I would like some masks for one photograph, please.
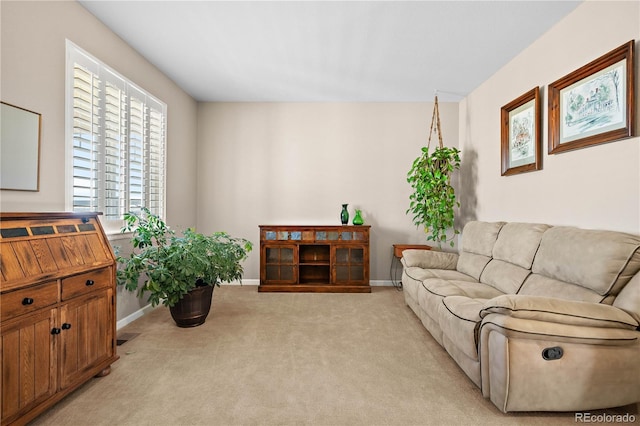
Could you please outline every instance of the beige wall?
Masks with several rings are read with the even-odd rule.
[[[355,207],[361,209],[366,224],[372,225],[371,260],[371,280],[389,280],[392,243],[425,243],[424,234],[414,226],[406,213],[410,188],[406,181],[406,175],[414,159],[426,143],[433,107],[431,103],[202,103],[198,110],[198,228],[205,232],[223,230],[251,240],[257,245],[245,267],[245,279],[259,279],[259,224],[340,224],[339,215],[342,203],[348,203],[352,219]],[[443,103],[440,107],[445,144],[457,147],[458,105]]]
[[[195,186],[196,102],[151,64],[95,18],[78,3],[67,1],[20,2],[16,1],[1,1],[1,100],[42,114],[40,192],[0,191],[2,211],[40,211],[65,210],[65,38],[70,40],[167,104],[168,114],[167,217],[172,224],[189,226],[195,222]]]
[[[76,2],[62,1],[26,2],[0,1],[1,45],[0,96],[1,100],[42,114],[42,131],[39,192],[0,191],[0,211],[59,211],[65,209],[65,38],[70,40],[167,104],[168,110],[167,218],[170,224],[183,227],[193,225],[196,220],[195,168],[196,156],[196,115],[197,105],[195,101]],[[130,294],[119,295],[118,319],[138,308],[138,300],[128,300]]]
[[[463,207],[466,219],[542,222],[552,224],[617,230],[640,234],[640,137],[633,138],[548,156],[547,86],[551,83],[602,55],[632,39],[640,40],[640,2],[587,1],[564,19],[468,96],[460,105],[460,130],[464,169],[461,175]],[[500,146],[500,108],[536,86],[541,86],[543,109],[543,170],[507,177],[501,177]],[[640,85],[640,78],[636,72],[636,85]],[[636,60],[640,50],[636,43]]]
[[[200,231],[224,230],[252,240],[257,245],[246,265],[246,279],[258,279],[258,224],[336,224],[342,202],[362,209],[366,223],[372,225],[371,279],[388,280],[392,243],[424,243],[424,237],[405,213],[410,189],[405,180],[407,170],[426,141],[432,110],[432,103],[383,104],[207,103],[197,105],[195,101],[75,2],[23,2],[0,1],[1,34],[0,99],[43,114],[40,193],[0,191],[1,211],[30,211],[64,210],[64,108],[65,38],[69,39],[168,104],[168,163],[167,220],[178,229],[197,224]],[[551,156],[547,155],[546,85],[629,40],[640,39],[639,2],[586,2],[458,104],[441,104],[445,144],[462,148],[464,169],[461,174],[462,219],[528,221],[611,229],[640,233],[640,146],[638,137]],[[500,176],[499,108],[537,85],[543,86],[544,170],[505,178]],[[120,307],[135,308],[130,302],[119,300]]]

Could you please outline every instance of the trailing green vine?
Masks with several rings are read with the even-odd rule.
[[[410,206],[406,213],[413,213],[413,223],[417,226],[424,225],[427,236],[427,240],[437,242],[439,246],[448,241],[446,231],[454,228],[454,235],[460,233],[454,227],[454,208],[461,205],[456,199],[455,191],[451,183],[451,173],[460,168],[460,151],[456,148],[440,147],[429,153],[428,147],[423,147],[421,156],[414,161],[406,179],[414,191],[410,196]],[[450,238],[450,246],[454,245],[453,238]]]
[[[443,146],[439,114],[438,99],[436,95],[428,144],[421,149],[422,153],[419,157],[415,159],[407,175],[407,180],[414,192],[410,196],[410,205],[406,212],[413,214],[413,223],[417,226],[424,226],[428,241],[434,241],[440,246],[448,241],[453,248],[454,245],[453,238],[447,239],[447,230],[453,229],[454,236],[460,232],[454,228],[454,207],[460,207],[460,203],[456,200],[455,191],[451,183],[452,171],[460,169],[460,151],[456,148],[451,148]],[[438,133],[439,145],[433,152],[429,154],[429,146],[433,132]]]

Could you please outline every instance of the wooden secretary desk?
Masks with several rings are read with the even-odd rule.
[[[260,230],[260,292],[371,292],[369,280],[369,240],[370,226],[363,225],[355,226],[309,226],[261,225]]]
[[[71,213],[0,213],[0,316],[1,320],[0,363],[2,378],[0,384],[2,425],[23,424],[31,420],[94,376],[104,376],[110,372],[110,366],[116,359],[115,257],[96,213],[77,214]]]

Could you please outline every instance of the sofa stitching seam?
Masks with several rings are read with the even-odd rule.
[[[478,358],[478,363],[480,360],[480,354],[478,349],[479,347],[479,333],[482,321],[482,319],[475,321],[460,317],[460,316],[455,313],[447,306],[445,302],[445,298],[443,298],[442,303],[445,307],[453,316],[461,320],[469,322],[475,324],[474,329],[474,346],[476,349],[476,355]]]
[[[629,342],[636,341],[639,339],[637,337],[627,338],[617,338],[593,337],[585,337],[564,335],[554,334],[550,334],[538,333],[529,331],[525,331],[507,327],[504,326],[491,321],[485,321],[483,320],[480,328],[482,329],[486,324],[491,324],[503,329],[520,333],[540,336],[549,337],[561,337],[573,339],[594,340],[617,341],[622,341]]]
[[[458,315],[452,311],[451,310],[447,305],[446,306],[445,300],[443,297],[442,303],[449,312],[454,316],[460,319],[468,322],[477,323],[481,321],[483,319],[481,319],[478,321],[476,321],[464,318]]]
[[[501,309],[505,309],[512,312],[521,312],[519,311],[528,312],[537,312],[553,314],[563,316],[581,318],[586,319],[590,319],[596,321],[601,321],[614,323],[637,327],[637,325],[618,320],[606,319],[597,318],[567,313],[563,313],[545,310],[537,309],[515,309],[507,307],[499,306],[489,306],[480,310],[480,314],[488,310],[495,308]]]
[[[636,245],[634,250],[630,254],[627,258],[624,263],[616,274],[615,278],[610,285],[603,296],[603,300],[610,295],[612,290],[620,278],[621,274],[626,268],[635,254],[640,249],[640,245]]]

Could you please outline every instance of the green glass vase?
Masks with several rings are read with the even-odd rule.
[[[355,211],[355,215],[352,222],[354,226],[355,225],[363,225],[364,221],[362,217],[362,213],[361,210],[357,209]]]
[[[342,208],[340,216],[342,225],[347,225],[349,220],[349,214],[347,209],[348,205],[349,204],[342,204]]]

